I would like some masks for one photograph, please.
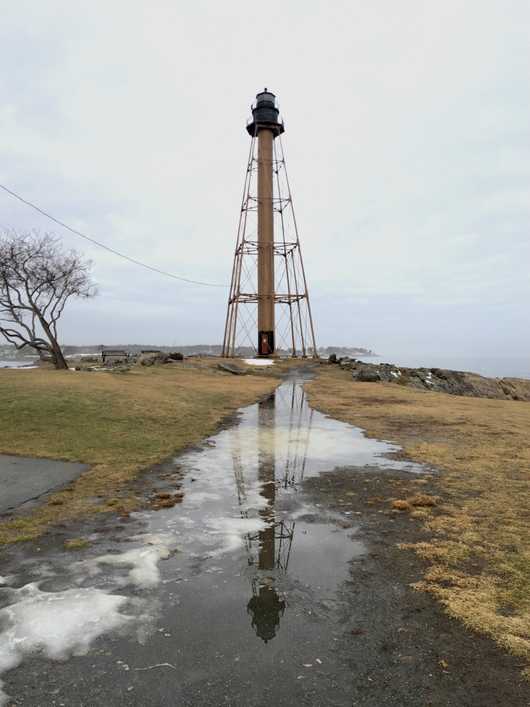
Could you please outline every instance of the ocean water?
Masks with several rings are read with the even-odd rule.
[[[15,359],[5,360],[0,359],[0,369],[5,368],[18,368],[27,367],[35,365],[37,359],[29,358],[20,359],[16,360]]]
[[[513,377],[530,379],[530,356],[504,357],[456,356],[441,354],[399,354],[385,353],[378,356],[360,359],[369,362],[386,362],[408,367],[424,367],[428,368],[435,367],[476,373],[489,377]]]

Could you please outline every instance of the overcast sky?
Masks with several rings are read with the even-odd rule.
[[[229,281],[249,138],[244,128],[255,93],[266,86],[277,94],[286,126],[284,144],[316,323],[317,344],[356,344],[386,351],[498,355],[511,350],[530,355],[530,158],[529,3],[525,0],[456,0],[290,1],[267,5],[236,1],[110,0],[92,2],[1,0],[0,47],[0,182],[105,243],[153,265],[192,278],[222,283]],[[100,294],[96,300],[71,307],[64,320],[61,336],[66,343],[214,343],[222,339],[226,301],[224,290],[181,284],[131,265],[78,239],[0,192],[0,227],[54,231],[91,259]]]

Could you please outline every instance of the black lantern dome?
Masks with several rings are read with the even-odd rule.
[[[266,88],[256,95],[256,102],[252,107],[252,119],[247,125],[247,131],[252,136],[257,135],[260,129],[270,129],[276,137],[284,132],[284,125],[279,116],[279,111],[276,104],[276,96]]]

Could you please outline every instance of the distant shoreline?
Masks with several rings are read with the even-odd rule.
[[[369,349],[358,347],[319,347],[319,355],[324,358],[334,353],[339,357],[346,356],[360,360],[386,362],[401,366],[415,368],[424,367],[473,372],[487,377],[496,378],[510,377],[530,379],[530,356],[491,356],[415,353],[377,353]],[[113,348],[126,349],[132,353],[147,349],[158,349],[165,352],[179,351],[185,355],[198,354],[216,356],[221,355],[221,345],[158,346],[148,345],[110,345],[102,345],[81,346],[64,346],[66,355],[94,354],[100,352],[102,348]],[[33,364],[38,358],[22,353],[16,354],[10,346],[0,346],[0,368]],[[239,352],[239,357],[246,358],[254,356],[252,349]]]

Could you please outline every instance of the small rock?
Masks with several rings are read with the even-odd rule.
[[[407,499],[411,506],[422,507],[431,507],[436,505],[436,498],[430,495],[426,494],[418,494]]]
[[[392,503],[392,508],[396,510],[403,511],[409,510],[412,508],[411,507],[410,503],[406,500],[398,499],[399,500],[394,500]]]
[[[245,375],[247,371],[233,364],[226,362],[222,363],[218,363],[217,366],[218,369],[235,375]]]

